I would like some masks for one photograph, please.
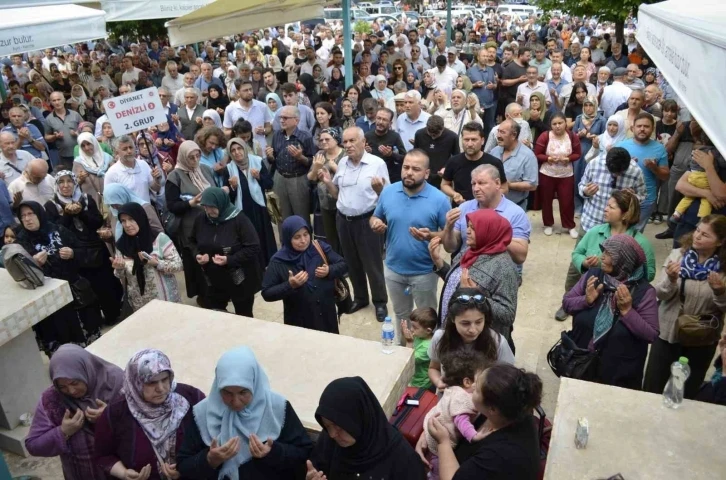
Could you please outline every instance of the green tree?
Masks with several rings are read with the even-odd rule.
[[[570,15],[579,16],[596,17],[602,20],[615,22],[616,26],[616,39],[622,43],[624,35],[624,25],[630,14],[637,15],[638,7],[643,3],[647,4],[658,3],[664,0],[536,0],[536,5],[540,7],[545,13],[555,10],[559,10]]]
[[[107,22],[107,31],[110,37],[118,39],[125,37],[135,40],[142,36],[148,36],[152,38],[163,38],[167,36],[168,32],[164,25],[169,19],[154,19],[150,20]]]

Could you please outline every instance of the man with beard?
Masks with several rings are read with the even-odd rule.
[[[162,173],[158,166],[152,170],[147,162],[137,160],[136,149],[133,139],[127,135],[123,135],[116,140],[115,147],[115,157],[119,160],[109,168],[104,178],[104,188],[111,184],[120,184],[126,187],[144,201],[150,202],[150,189],[158,193],[161,188],[161,183]]]
[[[472,191],[471,172],[480,165],[489,164],[497,168],[501,185],[502,193],[507,193],[508,189],[506,175],[502,162],[498,159],[481,150],[484,143],[483,129],[481,125],[473,122],[464,125],[461,132],[464,153],[454,156],[447,162],[441,186],[441,191],[451,198],[453,204],[459,205],[466,201],[474,198]]]
[[[531,50],[524,49],[518,52],[517,58],[504,67],[501,85],[499,101],[506,105],[516,101],[517,93],[517,87],[527,81],[526,72],[531,55]]]
[[[384,160],[388,169],[390,182],[393,183],[401,181],[401,167],[405,152],[406,151],[402,140],[398,133],[390,129],[391,124],[394,117],[393,112],[387,108],[379,108],[375,115],[375,127],[365,133],[366,145],[366,151],[378,156]]]
[[[428,156],[421,150],[414,149],[405,155],[401,174],[402,181],[393,183],[381,193],[376,209],[369,222],[372,230],[376,233],[385,235],[387,248],[384,273],[387,290],[391,298],[395,315],[396,337],[401,345],[405,345],[405,341],[401,333],[401,323],[408,321],[415,304],[416,308],[437,308],[437,283],[438,277],[434,270],[426,242],[444,228],[449,207],[448,197],[426,182],[430,172]],[[410,294],[405,293],[410,287]]]
[[[252,125],[254,138],[264,150],[267,145],[266,136],[272,132],[272,116],[266,103],[253,98],[253,91],[252,84],[247,80],[239,79],[235,81],[235,87],[239,95],[238,101],[230,103],[225,109],[223,127],[226,136],[232,137],[232,129],[237,120],[242,119],[247,121]]]
[[[502,161],[507,177],[509,189],[506,197],[526,211],[529,193],[536,190],[538,182],[538,164],[537,159],[532,150],[521,144],[518,138],[521,128],[516,121],[509,119],[500,124],[496,136],[498,145],[489,153],[494,157]]]
[[[441,183],[446,164],[450,158],[452,158],[460,153],[459,139],[456,133],[444,127],[444,119],[436,115],[432,115],[428,120],[425,128],[418,130],[415,134],[413,147],[426,153],[429,158],[431,172],[427,181],[439,190],[441,187]]]

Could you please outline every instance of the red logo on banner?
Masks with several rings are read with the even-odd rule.
[[[151,101],[148,105],[148,109],[153,110],[155,108],[155,104],[152,102]]]
[[[108,103],[108,107],[111,109],[115,108],[115,102],[111,101],[109,102]]]
[[[148,92],[148,95],[151,97],[155,96],[154,95],[154,93],[155,92],[152,91]]]

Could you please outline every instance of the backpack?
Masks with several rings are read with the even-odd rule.
[[[15,244],[4,245],[1,251],[5,268],[15,281],[23,287],[27,289],[33,289],[44,285],[44,273],[32,257],[21,245]]]

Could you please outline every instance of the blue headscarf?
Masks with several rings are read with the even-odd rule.
[[[295,274],[304,269],[308,274],[308,280],[305,285],[310,289],[314,289],[318,279],[315,276],[315,269],[323,265],[323,261],[312,243],[313,239],[313,234],[309,225],[301,216],[290,216],[282,222],[281,249],[270,259],[294,264],[298,270],[292,273]],[[302,252],[295,250],[292,244],[292,237],[302,228],[306,228],[310,235],[311,240],[306,250]],[[318,243],[328,257],[331,250],[330,246],[323,242]]]
[[[266,99],[265,104],[266,105],[271,116],[274,117],[276,112],[277,111],[272,111],[269,107],[269,103],[268,103],[270,99],[274,99],[276,101],[278,110],[282,108],[284,105],[281,101],[280,97],[277,93],[271,92],[266,95]]]
[[[142,199],[126,187],[120,184],[115,183],[113,184],[109,184],[104,187],[103,198],[104,204],[109,206],[112,214],[117,220],[114,235],[116,240],[120,239],[123,233],[122,227],[120,221],[118,221],[118,211],[110,205],[123,205],[129,203],[137,203],[143,206],[150,203]]]
[[[238,467],[252,459],[249,447],[249,438],[251,434],[257,435],[263,443],[269,439],[276,440],[279,436],[285,421],[286,399],[278,393],[271,391],[267,375],[258,363],[253,352],[247,347],[240,347],[223,354],[217,363],[214,380],[209,396],[194,406],[193,413],[202,438],[206,445],[210,445],[215,438],[220,446],[237,435],[241,441],[241,447],[236,456],[223,463],[218,479],[228,478],[232,480],[238,480]],[[249,390],[253,396],[252,401],[240,412],[235,412],[226,406],[221,395],[221,389],[232,386],[241,387]]]

